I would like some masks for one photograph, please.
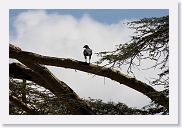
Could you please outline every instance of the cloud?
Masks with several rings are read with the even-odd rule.
[[[123,42],[128,41],[133,32],[124,25],[123,21],[113,24],[107,24],[101,23],[95,20],[87,14],[84,15],[79,19],[71,15],[62,15],[55,13],[48,14],[46,11],[40,10],[34,11],[26,11],[19,14],[13,24],[15,28],[16,33],[16,37],[10,36],[10,40],[16,45],[20,47],[24,50],[30,51],[44,55],[54,56],[59,57],[76,59],[84,62],[83,51],[83,47],[86,43],[92,48],[94,52],[113,50],[114,46]],[[99,76],[94,76],[90,74],[83,72],[77,71],[70,69],[57,68],[53,67],[48,68],[61,80],[68,84],[80,97],[85,98],[91,97],[92,98],[101,99],[105,101],[113,101],[126,103],[128,106],[137,107],[141,107],[149,103],[150,101],[147,97],[123,85],[118,84],[118,83],[108,79],[105,79],[105,85],[104,82],[104,78]],[[93,54],[92,62],[98,60],[97,56]]]

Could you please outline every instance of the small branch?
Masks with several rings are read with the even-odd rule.
[[[22,100],[25,104],[27,102],[26,95],[26,79],[23,79],[22,89],[21,90],[22,96]]]
[[[17,98],[14,96],[9,96],[9,100],[12,102],[18,107],[25,111],[31,115],[39,115],[40,113],[39,112],[32,109],[28,107],[25,103],[21,101]]]

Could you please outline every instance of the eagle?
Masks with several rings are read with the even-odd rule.
[[[92,53],[92,49],[90,49],[88,45],[86,45],[82,48],[85,48],[83,52],[84,58],[85,56],[85,62],[87,62],[87,56],[89,56],[89,64],[91,59]]]

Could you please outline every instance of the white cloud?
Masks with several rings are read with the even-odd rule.
[[[83,53],[83,45],[88,44],[93,50],[93,52],[96,52],[108,50],[112,50],[116,44],[128,41],[132,31],[122,24],[125,21],[120,21],[119,23],[110,25],[101,23],[94,20],[93,18],[86,14],[80,19],[76,19],[76,18],[70,15],[48,14],[44,11],[40,10],[38,11],[30,11],[24,12],[19,15],[14,23],[15,29],[16,27],[17,36],[15,39],[11,39],[14,43],[16,45],[20,47],[24,50],[30,51],[44,55],[54,56],[58,57],[71,58],[79,60],[84,61]],[[149,99],[143,95],[123,85],[121,85],[116,82],[106,79],[104,85],[104,78],[99,76],[94,77],[90,74],[70,69],[56,68],[50,67],[50,70],[61,80],[68,84],[80,97],[85,98],[92,97],[90,98],[102,99],[105,101],[117,101],[125,103],[129,106],[136,107],[141,107],[149,103]],[[93,55],[92,62],[98,59],[95,54]]]

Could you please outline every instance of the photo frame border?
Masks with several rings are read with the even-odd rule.
[[[2,37],[0,40],[2,43],[0,45],[1,50],[0,55],[3,59],[3,61],[0,66],[4,67],[1,75],[3,86],[0,86],[0,93],[5,97],[1,97],[0,100],[3,103],[1,107],[3,119],[1,119],[4,124],[178,124],[178,30],[178,5],[176,0],[171,1],[171,0],[156,0],[151,1],[141,0],[137,0],[137,2],[133,2],[133,0],[121,1],[116,0],[96,1],[97,0],[87,1],[78,0],[76,1],[72,0],[66,1],[58,1],[46,0],[43,2],[39,2],[35,0],[28,1],[12,0],[14,1],[7,0],[6,4],[3,5],[3,8],[0,14],[3,23],[0,27],[1,28],[0,33],[2,33]],[[169,59],[169,71],[170,69],[169,78],[169,85],[170,83],[169,89],[170,93],[169,94],[169,115],[9,115],[9,54],[9,50],[8,52],[9,44],[9,9],[169,9],[169,50],[170,54]]]

